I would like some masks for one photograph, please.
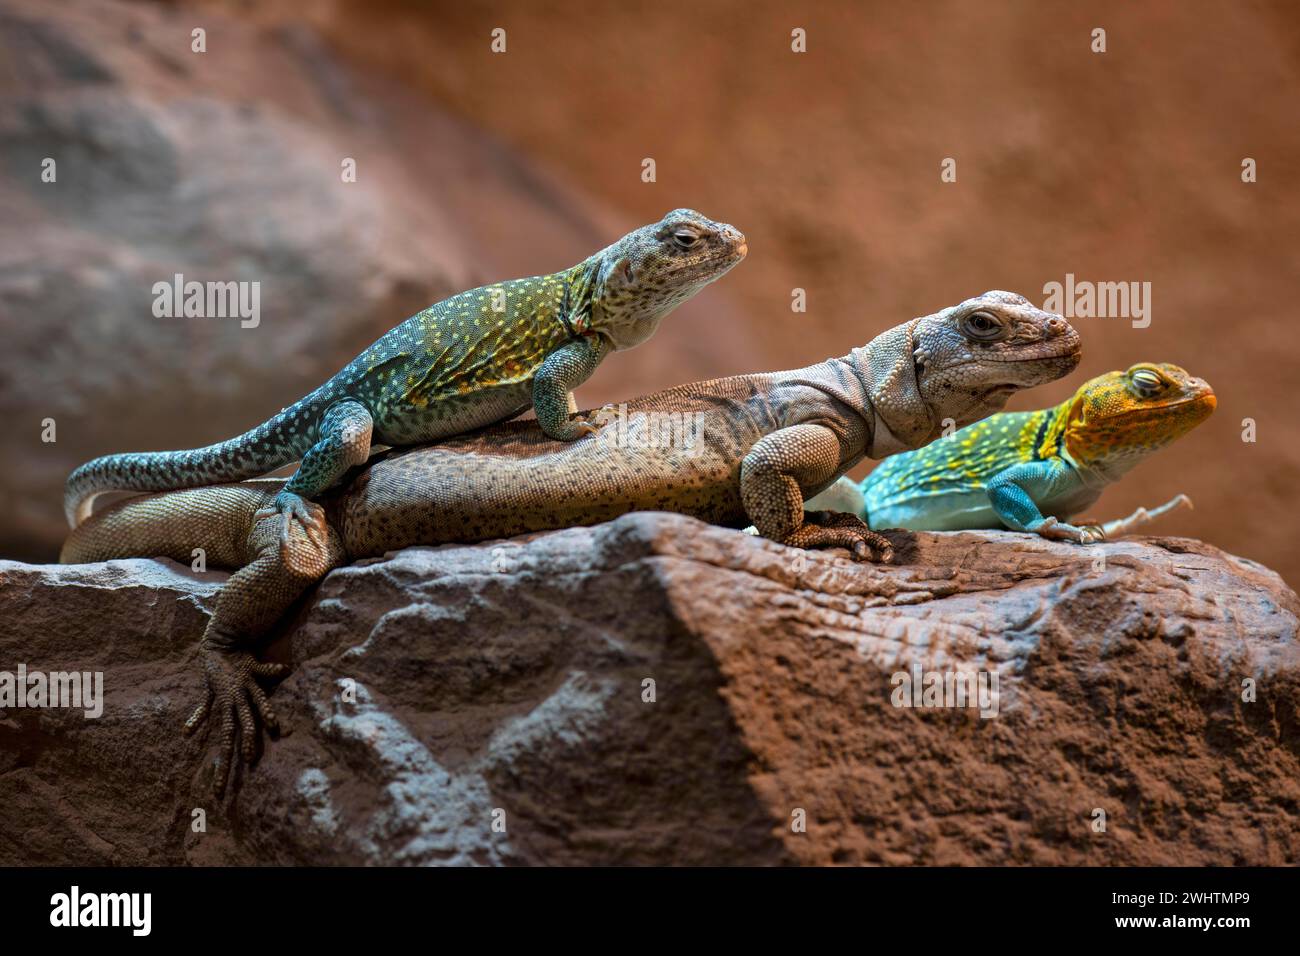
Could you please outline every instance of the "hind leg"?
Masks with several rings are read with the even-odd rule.
[[[1087,526],[1096,530],[1102,539],[1111,540],[1130,533],[1169,512],[1181,507],[1193,508],[1191,499],[1183,493],[1160,506],[1150,509],[1140,507],[1128,517],[1107,522],[1103,524]]]
[[[324,527],[323,515],[319,506],[309,500],[331,486],[350,468],[366,461],[370,453],[373,421],[365,406],[356,401],[348,400],[331,406],[320,421],[320,438],[303,457],[297,471],[276,496],[273,505],[256,512],[255,520],[279,513],[283,519],[280,541],[282,550],[289,547],[290,528],[295,519],[319,543]]]
[[[260,730],[253,711],[270,732],[278,731],[278,720],[257,678],[281,678],[289,669],[283,665],[258,662],[247,647],[270,628],[300,595],[345,559],[342,543],[334,529],[325,525],[318,539],[297,526],[290,532],[287,547],[278,533],[273,515],[255,525],[248,544],[252,560],[233,575],[223,587],[200,646],[207,689],[207,699],[196,708],[184,726],[184,734],[191,735],[214,713],[219,716],[221,741],[214,776],[214,787],[219,796],[224,792],[232,765],[236,732],[238,726],[242,761],[252,762]]]

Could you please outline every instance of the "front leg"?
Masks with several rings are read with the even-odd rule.
[[[351,467],[365,462],[370,455],[373,421],[366,407],[353,399],[333,404],[322,418],[319,430],[321,437],[303,457],[296,472],[276,496],[272,505],[257,512],[255,520],[277,514],[283,516],[280,544],[282,549],[289,549],[290,527],[295,518],[319,543],[324,526],[320,508],[309,500],[328,488]]]
[[[571,408],[576,407],[571,394],[572,390],[587,380],[612,347],[602,336],[585,335],[564,343],[544,359],[534,379],[533,392],[534,409],[540,427],[547,436],[560,441],[571,441],[599,430],[589,423],[569,419]]]
[[[1092,544],[1103,539],[1099,529],[1076,526],[1042,514],[1035,497],[1047,495],[1061,483],[1070,480],[1070,467],[1056,458],[1039,461],[1022,462],[1004,469],[989,481],[986,491],[991,504],[1003,524],[1012,530],[1033,533],[1050,540],[1066,540],[1081,544]]]
[[[206,700],[195,709],[182,730],[189,737],[213,714],[220,720],[220,748],[214,774],[214,788],[219,796],[224,792],[232,766],[236,733],[239,729],[241,758],[247,763],[253,760],[259,735],[257,717],[272,734],[278,730],[278,720],[258,680],[282,677],[289,669],[284,665],[258,662],[248,647],[267,632],[303,592],[345,559],[341,539],[328,525],[319,539],[308,535],[305,529],[294,525],[287,548],[282,545],[273,514],[255,525],[249,539],[249,563],[233,574],[220,592],[200,646],[207,689]]]
[[[775,431],[756,443],[742,461],[740,480],[741,497],[749,518],[761,535],[792,547],[809,548],[843,547],[849,549],[856,561],[870,557],[873,547],[886,563],[892,558],[892,547],[886,538],[872,531],[855,515],[831,512],[805,512],[802,486],[821,484],[832,478],[840,467],[842,452],[839,440],[833,432],[824,426],[806,423]]]

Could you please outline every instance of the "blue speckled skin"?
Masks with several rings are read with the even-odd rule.
[[[242,436],[195,450],[109,455],[80,466],[68,479],[64,508],[73,527],[88,515],[95,494],[108,490],[159,491],[250,479],[298,460],[301,466],[278,497],[275,510],[308,523],[316,521],[307,500],[332,485],[349,468],[366,460],[372,444],[406,445],[437,440],[513,417],[532,405],[544,431],[553,439],[571,441],[593,430],[593,425],[571,419],[572,389],[586,380],[609,352],[633,347],[648,338],[664,316],[738,263],[747,252],[743,234],[727,224],[714,222],[691,210],[678,209],[659,222],[636,230],[580,264],[561,272],[503,282],[461,293],[429,307],[392,329],[316,390]]]

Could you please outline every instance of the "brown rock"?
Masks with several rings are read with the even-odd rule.
[[[416,548],[333,572],[263,655],[295,667],[272,697],[287,732],[219,805],[209,795],[211,735],[187,742],[176,731],[202,690],[193,650],[220,575],[194,575],[167,562],[134,561],[67,567],[0,562],[0,669],[104,670],[104,716],[10,708],[0,716],[0,863],[485,863],[1283,864],[1300,858],[1300,662],[1297,597],[1268,569],[1191,540],[1150,536],[1086,549],[1008,533],[896,534],[896,566],[856,566],[841,553],[806,553],[678,516],[636,513],[605,525],[475,546]],[[983,720],[970,710],[895,708],[890,676],[915,664],[930,672],[962,667],[998,673],[998,714]],[[192,811],[206,809],[208,833],[191,833]],[[1255,702],[1242,702],[1243,679],[1256,681]],[[1105,810],[1106,832],[1093,832],[1095,809]],[[496,809],[504,811],[506,833],[492,832]],[[644,680],[654,680],[654,703],[643,701]],[[807,832],[791,831],[802,808]],[[355,703],[340,696],[355,681]]]

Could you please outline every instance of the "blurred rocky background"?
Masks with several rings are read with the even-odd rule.
[[[63,534],[61,483],[75,464],[100,453],[196,446],[234,435],[299,397],[389,327],[434,299],[489,280],[552,270],[573,263],[628,229],[680,205],[735,223],[749,236],[749,261],[672,317],[648,345],[606,363],[578,396],[588,406],[693,379],[806,364],[862,344],[884,328],[994,287],[1042,300],[1044,284],[1065,279],[1152,282],[1151,326],[1080,317],[1085,361],[1073,378],[1013,399],[1014,409],[1059,402],[1088,377],[1141,360],[1172,361],[1211,381],[1220,398],[1215,417],[1106,493],[1096,514],[1108,518],[1188,492],[1197,508],[1166,520],[1160,530],[1200,538],[1300,580],[1292,502],[1300,481],[1296,309],[1300,280],[1300,123],[1300,13],[1291,3],[967,3],[591,2],[146,2],[0,0],[0,556],[53,561]],[[244,330],[236,319],[157,319],[151,312],[153,284],[181,272],[187,279],[260,281],[261,325]],[[1258,183],[1241,182],[1242,158],[1258,161]],[[939,181],[944,157],[957,159],[957,183]],[[57,183],[41,182],[43,158],[57,159]],[[807,53],[790,51],[793,28],[807,30]],[[794,287],[807,290],[807,313],[790,311]],[[357,183],[340,181],[343,158],[356,159]],[[1106,29],[1107,52],[1091,52],[1093,28]],[[641,182],[642,159],[656,160],[657,182]],[[206,53],[191,52],[193,28],[206,30]],[[505,29],[506,52],[490,51],[493,29]],[[56,421],[57,442],[41,442],[44,419]],[[1242,442],[1243,418],[1256,422],[1257,442]]]

